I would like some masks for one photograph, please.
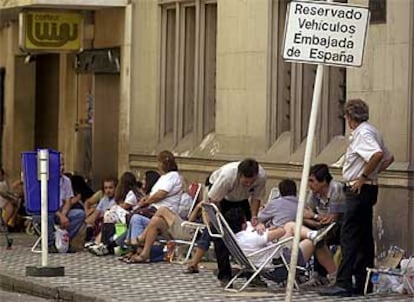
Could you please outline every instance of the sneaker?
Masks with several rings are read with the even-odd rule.
[[[93,246],[90,248],[89,249],[90,252],[97,256],[104,256],[109,254],[109,251],[106,245],[102,243],[101,244]]]
[[[313,239],[312,237],[311,239],[313,242],[314,246],[316,246],[329,232],[335,225],[336,223],[334,222],[329,225],[323,228],[319,229]]]
[[[93,246],[98,244],[93,241],[88,241],[90,242],[86,242],[84,245],[84,248],[88,249]]]
[[[315,272],[312,275],[312,276],[308,281],[303,283],[301,286],[303,288],[311,288],[318,287],[322,286],[327,285],[330,283],[327,277],[321,276],[319,273]]]
[[[335,273],[328,274],[327,277],[329,284],[330,285],[334,285],[336,281],[337,273],[338,272],[333,272]]]

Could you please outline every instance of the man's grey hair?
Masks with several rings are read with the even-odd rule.
[[[360,123],[368,120],[369,118],[369,107],[367,103],[360,99],[351,99],[345,104],[345,108],[344,110],[346,115],[350,117],[351,119],[356,121]]]

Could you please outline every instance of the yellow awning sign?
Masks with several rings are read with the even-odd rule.
[[[83,16],[79,13],[65,12],[37,11],[25,11],[20,14],[20,47],[26,50],[40,50],[63,51],[77,51],[81,49],[82,27]]]

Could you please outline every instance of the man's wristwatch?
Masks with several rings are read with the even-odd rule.
[[[313,218],[314,220],[318,220],[319,217],[318,214],[314,214]]]

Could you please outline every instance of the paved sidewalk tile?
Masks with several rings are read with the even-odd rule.
[[[100,257],[84,252],[73,254],[49,254],[49,266],[65,266],[65,276],[52,278],[38,277],[25,277],[26,266],[39,265],[41,260],[40,254],[35,254],[30,251],[30,244],[27,239],[23,240],[17,236],[12,250],[6,250],[0,237],[0,286],[7,287],[26,288],[26,292],[36,294],[42,289],[58,292],[59,297],[71,301],[94,301],[99,302],[108,301],[138,301],[142,302],[151,301],[251,301],[284,301],[285,294],[283,289],[278,289],[271,283],[269,289],[259,291],[251,289],[239,294],[224,292],[216,280],[211,271],[203,270],[198,274],[183,274],[184,266],[166,263],[136,264],[125,264],[117,260],[115,256]],[[321,297],[316,292],[308,291],[294,292],[294,301],[304,302],[315,301],[338,301],[338,298]],[[361,297],[347,298],[341,298],[340,301],[412,301],[412,297],[393,295],[389,296],[365,298]]]

